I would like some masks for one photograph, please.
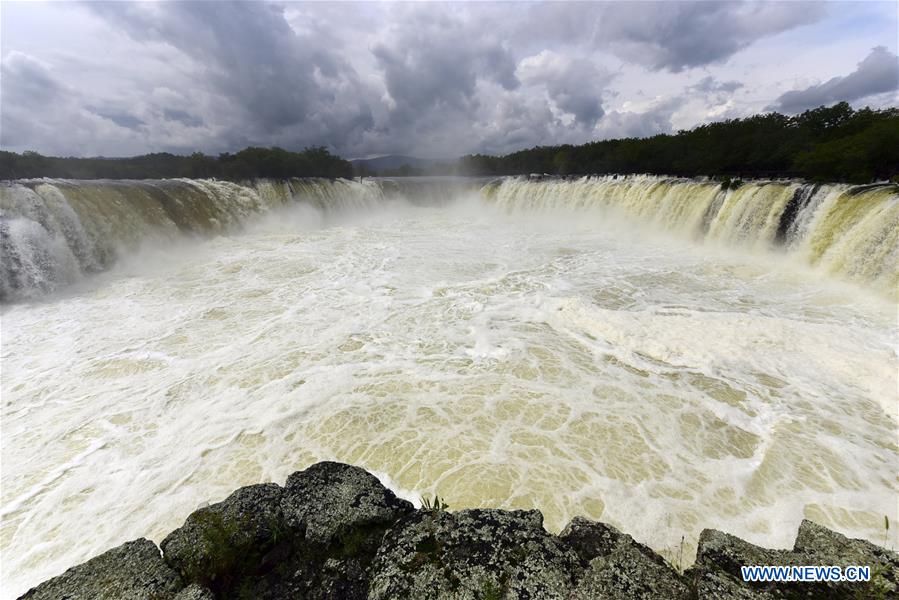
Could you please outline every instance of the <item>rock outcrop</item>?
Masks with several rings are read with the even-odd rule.
[[[777,598],[899,598],[899,555],[863,540],[851,539],[808,520],[802,520],[793,550],[768,549],[757,546],[731,535],[715,530],[705,530],[701,533],[697,551],[696,563],[691,571],[694,576],[703,579],[715,576],[742,582],[741,567],[757,565],[815,566],[870,566],[872,575],[869,584],[853,582],[811,582],[807,583],[777,582],[759,582],[746,584],[746,587],[762,594]]]
[[[154,542],[141,538],[121,545],[68,570],[60,576],[51,579],[26,593],[22,598],[30,600],[143,600],[147,598],[175,598],[185,586],[178,574],[165,563]]]
[[[635,598],[690,598],[690,591],[682,576],[648,547],[635,541],[632,537],[619,531],[610,525],[576,517],[561,533],[560,538],[575,550],[585,570],[577,585],[573,596],[577,598],[607,598],[611,600]]]
[[[549,600],[648,599],[899,598],[899,556],[864,540],[853,540],[809,521],[803,521],[792,550],[766,549],[713,529],[701,533],[695,566],[681,573],[650,549],[610,525],[576,517],[559,536],[545,531],[541,512],[475,509],[450,512],[436,508],[415,510],[363,469],[325,461],[290,476],[284,487],[270,483],[241,488],[219,503],[198,510],[161,542],[161,551],[149,540],[139,539],[110,550],[30,590],[22,598],[31,600],[144,599],[162,600],[269,599],[443,599],[450,600],[545,599]],[[870,565],[872,581],[860,583],[745,583],[740,568],[753,565]]]
[[[399,522],[386,533],[373,563],[369,595],[372,600],[384,600],[396,598],[473,599],[488,597],[533,598],[560,599],[568,597],[580,570],[576,554],[557,537],[547,533],[543,527],[543,517],[539,511],[512,511],[473,509],[454,513],[439,511],[421,511]]]

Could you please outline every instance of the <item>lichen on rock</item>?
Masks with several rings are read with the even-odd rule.
[[[376,600],[395,598],[480,599],[491,589],[505,598],[566,598],[579,569],[577,555],[558,538],[544,531],[540,511],[512,511],[473,509],[454,513],[421,511],[399,522],[386,533],[372,567],[372,578],[369,598]]]
[[[140,538],[109,550],[81,564],[69,569],[64,573],[45,582],[25,593],[20,600],[144,600],[150,598],[171,599],[184,585],[176,572],[164,562],[156,545],[147,539]]]
[[[851,539],[809,521],[802,521],[793,549],[767,549],[712,528],[701,532],[695,565],[682,574],[648,547],[610,525],[576,516],[558,536],[545,531],[540,511],[477,509],[448,512],[440,501],[419,511],[384,487],[377,478],[360,468],[326,461],[291,475],[284,487],[271,483],[242,487],[220,502],[196,511],[162,541],[162,555],[153,542],[141,538],[112,549],[37,586],[21,598],[29,600],[205,600],[228,599],[278,600],[286,598],[360,600],[426,599],[447,600],[657,600],[762,600],[798,598],[899,598],[899,556],[868,541]],[[866,565],[872,568],[872,581],[865,583],[745,583],[740,568],[752,565]]]
[[[231,589],[239,579],[256,574],[265,567],[267,560],[278,544],[288,545],[294,534],[288,534],[280,508],[282,487],[269,483],[240,488],[223,501],[201,509],[190,515],[183,526],[166,536],[161,545],[165,560],[177,570],[186,581],[197,582],[219,592]]]
[[[334,462],[321,462],[288,477],[281,505],[286,522],[290,527],[304,527],[306,540],[314,544],[329,545],[339,537],[356,529],[394,522],[399,516],[412,512],[413,506],[407,501],[398,499],[392,491],[384,487],[377,478],[361,468]]]

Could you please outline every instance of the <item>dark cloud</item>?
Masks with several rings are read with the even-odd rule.
[[[709,93],[720,93],[729,94],[745,86],[743,83],[734,80],[730,81],[720,81],[711,76],[707,76],[694,85],[690,86],[690,89],[700,92]]]
[[[164,118],[169,121],[175,121],[189,127],[197,127],[202,125],[204,120],[183,110],[168,108],[162,110]]]
[[[11,104],[25,103],[43,105],[57,100],[60,95],[64,94],[63,86],[55,79],[49,66],[45,63],[33,57],[17,51],[13,51],[4,57],[0,66],[3,83],[2,96],[4,101]]]
[[[46,128],[45,124],[34,116],[36,110],[46,113],[52,113],[58,110],[58,105],[65,101],[67,95],[64,86],[56,80],[49,66],[36,58],[20,52],[12,51],[4,57],[0,66],[0,75],[2,79],[0,122],[0,147],[15,147],[20,146],[33,149],[42,136],[41,130]]]
[[[541,144],[568,142],[564,135],[571,135],[571,129],[560,129],[546,99],[531,95],[522,98],[511,96],[502,97],[473,132],[480,142],[466,151],[497,154]]]
[[[146,123],[132,114],[114,109],[106,110],[89,106],[88,109],[93,113],[112,122],[121,127],[129,129],[138,129]]]
[[[607,114],[600,124],[601,137],[606,138],[648,137],[662,133],[673,133],[672,115],[684,104],[684,97],[673,97],[655,103],[644,111],[614,111]]]
[[[132,155],[150,151],[232,151],[251,144],[292,148],[322,144],[347,157],[387,153],[445,156],[473,152],[504,153],[539,144],[578,143],[606,137],[650,135],[728,115],[757,112],[777,94],[760,98],[758,91],[794,75],[775,65],[742,67],[739,77],[728,59],[765,39],[820,19],[829,5],[822,3],[770,2],[426,3],[280,3],[256,2],[96,2],[42,5],[39,11],[14,3],[3,19],[2,147],[19,150],[33,148],[46,153]],[[884,70],[882,58],[867,58],[857,73],[796,93],[832,98],[885,88],[873,78]],[[691,85],[698,77],[671,73],[707,66],[706,77]],[[810,101],[786,94],[779,100],[791,105]],[[57,44],[59,30],[73,33]],[[834,21],[844,8],[829,11]]]
[[[394,25],[382,41],[372,48],[376,66],[383,74],[388,98],[387,116],[380,134],[399,140],[407,140],[421,136],[437,137],[450,144],[459,132],[458,123],[472,124],[477,122],[482,108],[480,86],[492,84],[503,90],[515,90],[520,84],[516,76],[516,61],[508,50],[492,37],[485,22],[482,28],[472,24],[467,8],[442,7],[435,9],[428,4],[400,8],[395,16]]]
[[[231,119],[240,119],[246,138],[262,141],[279,139],[292,147],[322,142],[333,147],[344,146],[363,130],[374,124],[367,106],[352,100],[360,97],[356,72],[312,32],[296,33],[285,20],[283,7],[266,3],[246,2],[223,2],[212,5],[202,2],[168,2],[151,5],[126,3],[99,2],[88,4],[94,11],[139,41],[164,43],[176,48],[193,60],[200,73],[199,85],[204,87],[232,109]]]
[[[759,40],[822,19],[827,9],[822,2],[756,2],[699,0],[675,2],[647,2],[549,3],[535,6],[535,21],[539,22],[542,33],[557,41],[570,43],[584,39],[598,48],[607,49],[626,61],[643,65],[655,70],[666,70],[674,72],[723,61]],[[531,23],[519,34],[523,39],[533,36]]]
[[[612,75],[597,67],[594,63],[584,59],[570,59],[550,51],[544,51],[537,55],[523,60],[519,69],[520,77],[528,83],[544,86],[547,94],[559,110],[572,115],[577,123],[583,128],[592,129],[605,113],[601,103],[601,97],[605,86],[612,79]]]
[[[845,76],[832,78],[824,83],[803,89],[787,92],[779,97],[768,109],[788,113],[796,113],[808,109],[841,101],[853,101],[877,94],[895,92],[899,87],[899,58],[884,47],[874,47],[871,52],[862,62],[858,63],[856,70]]]

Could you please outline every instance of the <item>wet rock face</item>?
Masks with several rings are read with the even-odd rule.
[[[542,526],[542,514],[538,511],[508,511],[475,509],[456,512],[422,511],[396,524],[385,536],[373,564],[369,599],[408,598],[431,598],[476,599],[488,597],[505,598],[566,598],[579,570],[577,555],[556,537],[546,532]]]
[[[69,569],[61,575],[51,579],[28,591],[20,600],[145,600],[149,598],[170,599],[184,586],[177,573],[164,562],[155,543],[142,538],[114,548],[82,564]]]
[[[417,510],[382,486],[376,478],[360,468],[326,461],[290,476],[284,487],[271,483],[240,488],[223,501],[197,511],[162,541],[162,555],[152,542],[142,539],[123,544],[30,590],[22,598],[32,600],[206,600],[244,598],[260,600],[303,599],[383,600],[395,598],[473,600],[559,599],[574,600],[619,599],[730,600],[899,598],[899,556],[866,541],[851,539],[808,521],[802,521],[793,550],[766,549],[714,529],[701,532],[696,564],[682,575],[646,546],[608,524],[575,518],[558,537],[544,530],[541,512],[477,509],[457,511]],[[740,567],[746,565],[867,565],[872,567],[871,583],[744,583]]]

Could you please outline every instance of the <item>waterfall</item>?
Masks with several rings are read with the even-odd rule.
[[[377,183],[342,180],[293,180],[280,182],[260,180],[245,185],[213,180],[78,181],[41,179],[0,183],[0,301],[22,299],[41,295],[76,281],[85,275],[107,269],[124,252],[132,251],[141,244],[154,239],[172,239],[179,235],[205,235],[225,233],[237,229],[250,217],[296,201],[332,210],[371,207],[385,199]]]
[[[509,211],[606,211],[690,237],[754,249],[779,248],[813,267],[896,296],[899,279],[899,187],[886,184],[854,187],[840,184],[819,185],[792,181],[757,181],[729,190],[712,181],[642,176],[606,176],[575,179],[504,178],[484,184],[484,180],[451,178],[259,180],[243,184],[211,180],[80,181],[41,179],[0,183],[0,301],[20,300],[45,294],[110,267],[121,255],[148,241],[227,233],[239,229],[250,217],[293,203],[305,203],[324,213],[376,210],[387,203],[400,201],[419,205],[442,206],[479,189],[482,200]]]
[[[890,183],[855,187],[841,184],[814,184],[792,181],[750,181],[735,189],[724,189],[718,182],[650,176],[602,176],[574,180],[517,178],[498,179],[484,187],[483,194],[488,201],[507,211],[600,211],[648,223],[685,236],[754,249],[780,249],[814,267],[836,276],[852,280],[895,297],[899,286],[899,187]]]

